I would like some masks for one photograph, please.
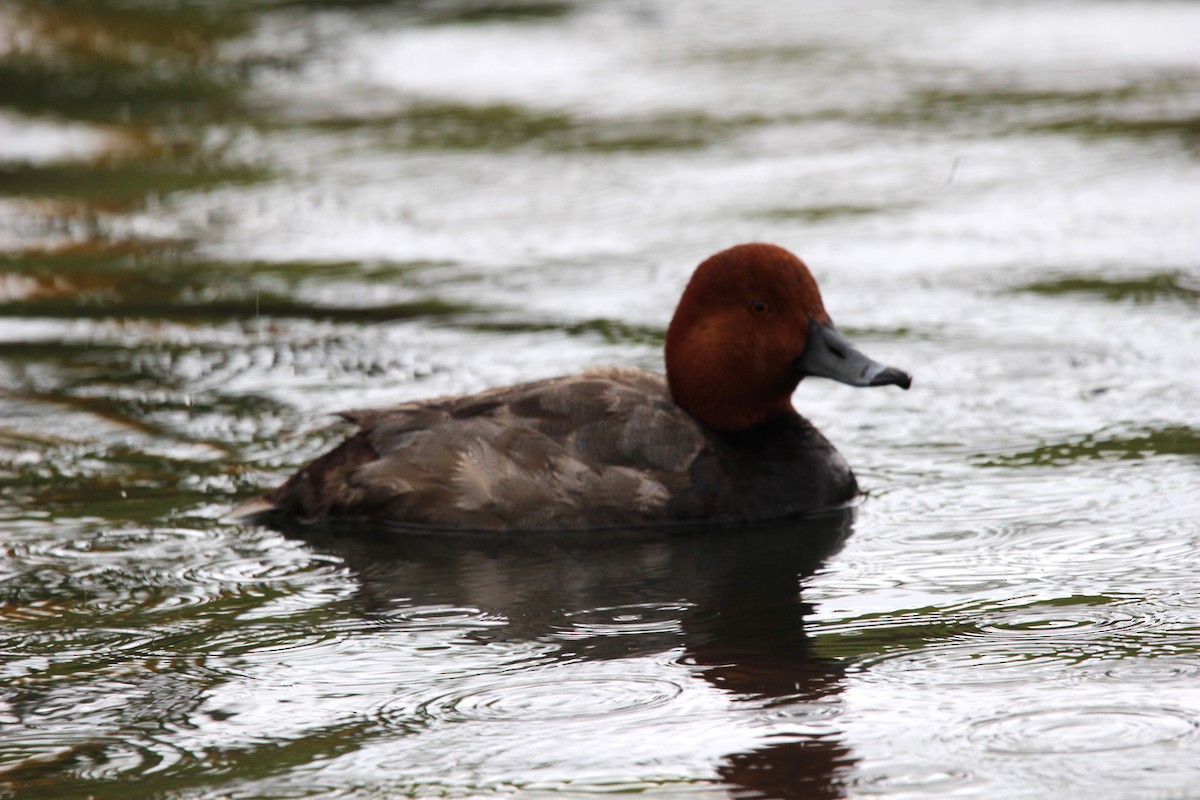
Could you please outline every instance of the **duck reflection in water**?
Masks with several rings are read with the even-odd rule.
[[[603,536],[550,534],[492,535],[414,533],[397,536],[394,527],[373,531],[361,524],[342,523],[281,528],[284,533],[343,560],[358,578],[358,599],[366,613],[395,612],[399,606],[473,608],[505,623],[467,632],[479,642],[535,642],[552,645],[558,661],[611,660],[682,650],[679,661],[695,668],[695,676],[737,697],[737,701],[766,709],[833,703],[841,690],[842,667],[813,653],[803,621],[810,608],[800,598],[800,581],[840,549],[851,529],[853,510],[830,515],[732,530],[632,531]],[[726,755],[717,769],[735,797],[832,798],[845,796],[842,781],[855,760],[836,735],[797,731],[756,749]],[[668,609],[668,622],[615,632],[602,626],[578,626],[576,622],[617,606]]]

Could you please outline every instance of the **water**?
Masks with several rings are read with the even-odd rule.
[[[0,792],[15,797],[580,797],[623,791],[658,797],[990,797],[1185,798],[1200,784],[1200,314],[1199,5],[1179,2],[670,2],[180,3],[2,3],[0,19]],[[915,373],[911,393],[804,382],[795,402],[844,452],[869,494],[853,514],[726,536],[387,536],[352,528],[280,531],[219,523],[220,514],[338,440],[329,411],[494,386],[610,362],[659,369],[664,326],[690,269],[711,251],[756,238],[789,246],[813,266],[832,315],[868,353]]]

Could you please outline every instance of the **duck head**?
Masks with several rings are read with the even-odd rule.
[[[790,398],[801,379],[809,375],[829,378],[854,386],[896,385],[908,390],[912,378],[900,370],[875,362],[855,348],[834,326],[824,307],[817,284],[806,265],[792,253],[775,245],[757,243],[739,245],[713,255],[698,266],[684,292],[669,327],[666,340],[666,370],[673,401],[704,424],[720,432],[740,431],[794,412]]]

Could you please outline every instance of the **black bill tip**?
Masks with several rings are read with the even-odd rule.
[[[887,367],[873,377],[868,385],[875,386],[895,385],[904,390],[908,390],[910,388],[912,381],[911,375],[898,369],[891,367]]]

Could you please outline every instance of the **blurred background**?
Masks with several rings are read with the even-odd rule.
[[[1200,778],[1200,555],[1200,4],[1179,0],[561,1],[0,0],[0,792],[36,797],[125,796],[133,779],[151,796],[580,796],[615,790],[695,796],[1184,796]],[[382,552],[217,521],[222,511],[286,476],[343,434],[325,426],[335,410],[468,391],[610,363],[660,370],[664,329],[691,269],[712,252],[752,239],[785,245],[813,267],[832,317],[868,354],[915,374],[911,393],[804,382],[795,403],[845,453],[868,494],[853,520],[833,530],[768,533],[830,546],[800,553],[770,537],[727,554],[726,544],[638,541],[596,551],[435,542]]]

